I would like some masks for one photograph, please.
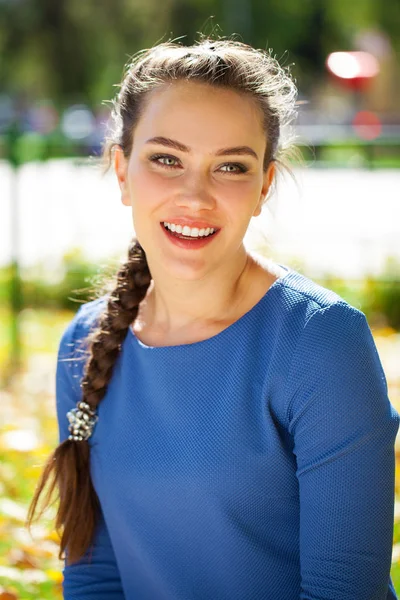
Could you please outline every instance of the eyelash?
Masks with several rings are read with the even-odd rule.
[[[175,161],[179,160],[172,156],[163,154],[158,154],[150,156],[150,161],[168,169],[174,169],[178,167],[171,165],[167,165],[163,163],[158,162],[160,158],[164,158],[171,159]],[[235,166],[240,170],[237,172],[225,171],[225,173],[235,175],[239,173],[246,173],[248,170],[246,166],[240,163],[225,163],[220,166]]]

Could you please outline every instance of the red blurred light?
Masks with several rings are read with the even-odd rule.
[[[336,78],[348,87],[357,88],[363,88],[375,77],[379,74],[380,69],[378,60],[371,53],[357,51],[347,52],[334,52],[328,55],[326,62],[326,66],[329,72]]]
[[[382,126],[381,122],[379,118],[375,113],[368,111],[359,111],[355,116],[352,122],[352,125],[355,132],[361,139],[368,140],[373,140],[379,137],[382,131]]]

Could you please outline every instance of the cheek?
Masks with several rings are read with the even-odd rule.
[[[238,207],[238,210],[242,209],[246,212],[246,209],[251,210],[253,204],[257,202],[260,195],[261,185],[257,178],[252,178],[246,180],[225,181],[218,185],[216,189],[216,192],[220,198],[226,200],[230,205],[234,205]]]
[[[144,204],[148,207],[159,202],[162,196],[165,195],[166,189],[165,180],[151,172],[147,169],[140,165],[138,166],[134,166],[129,170],[130,192],[134,204]]]

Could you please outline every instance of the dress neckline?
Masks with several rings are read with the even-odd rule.
[[[183,349],[189,349],[213,343],[223,336],[227,335],[260,308],[266,299],[270,297],[270,292],[278,288],[292,276],[296,276],[296,272],[288,266],[278,263],[280,267],[286,270],[285,274],[275,280],[262,297],[251,308],[235,321],[219,332],[203,340],[183,344],[160,346],[152,346],[148,345],[139,339],[131,327],[128,328],[128,334],[131,343],[144,351],[161,352],[171,351]]]

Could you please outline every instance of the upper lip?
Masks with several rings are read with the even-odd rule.
[[[191,228],[209,228],[220,229],[212,224],[205,222],[207,221],[196,220],[192,220],[185,218],[171,218],[169,219],[165,219],[162,223],[166,222],[171,223],[178,225],[185,226],[185,225]]]

